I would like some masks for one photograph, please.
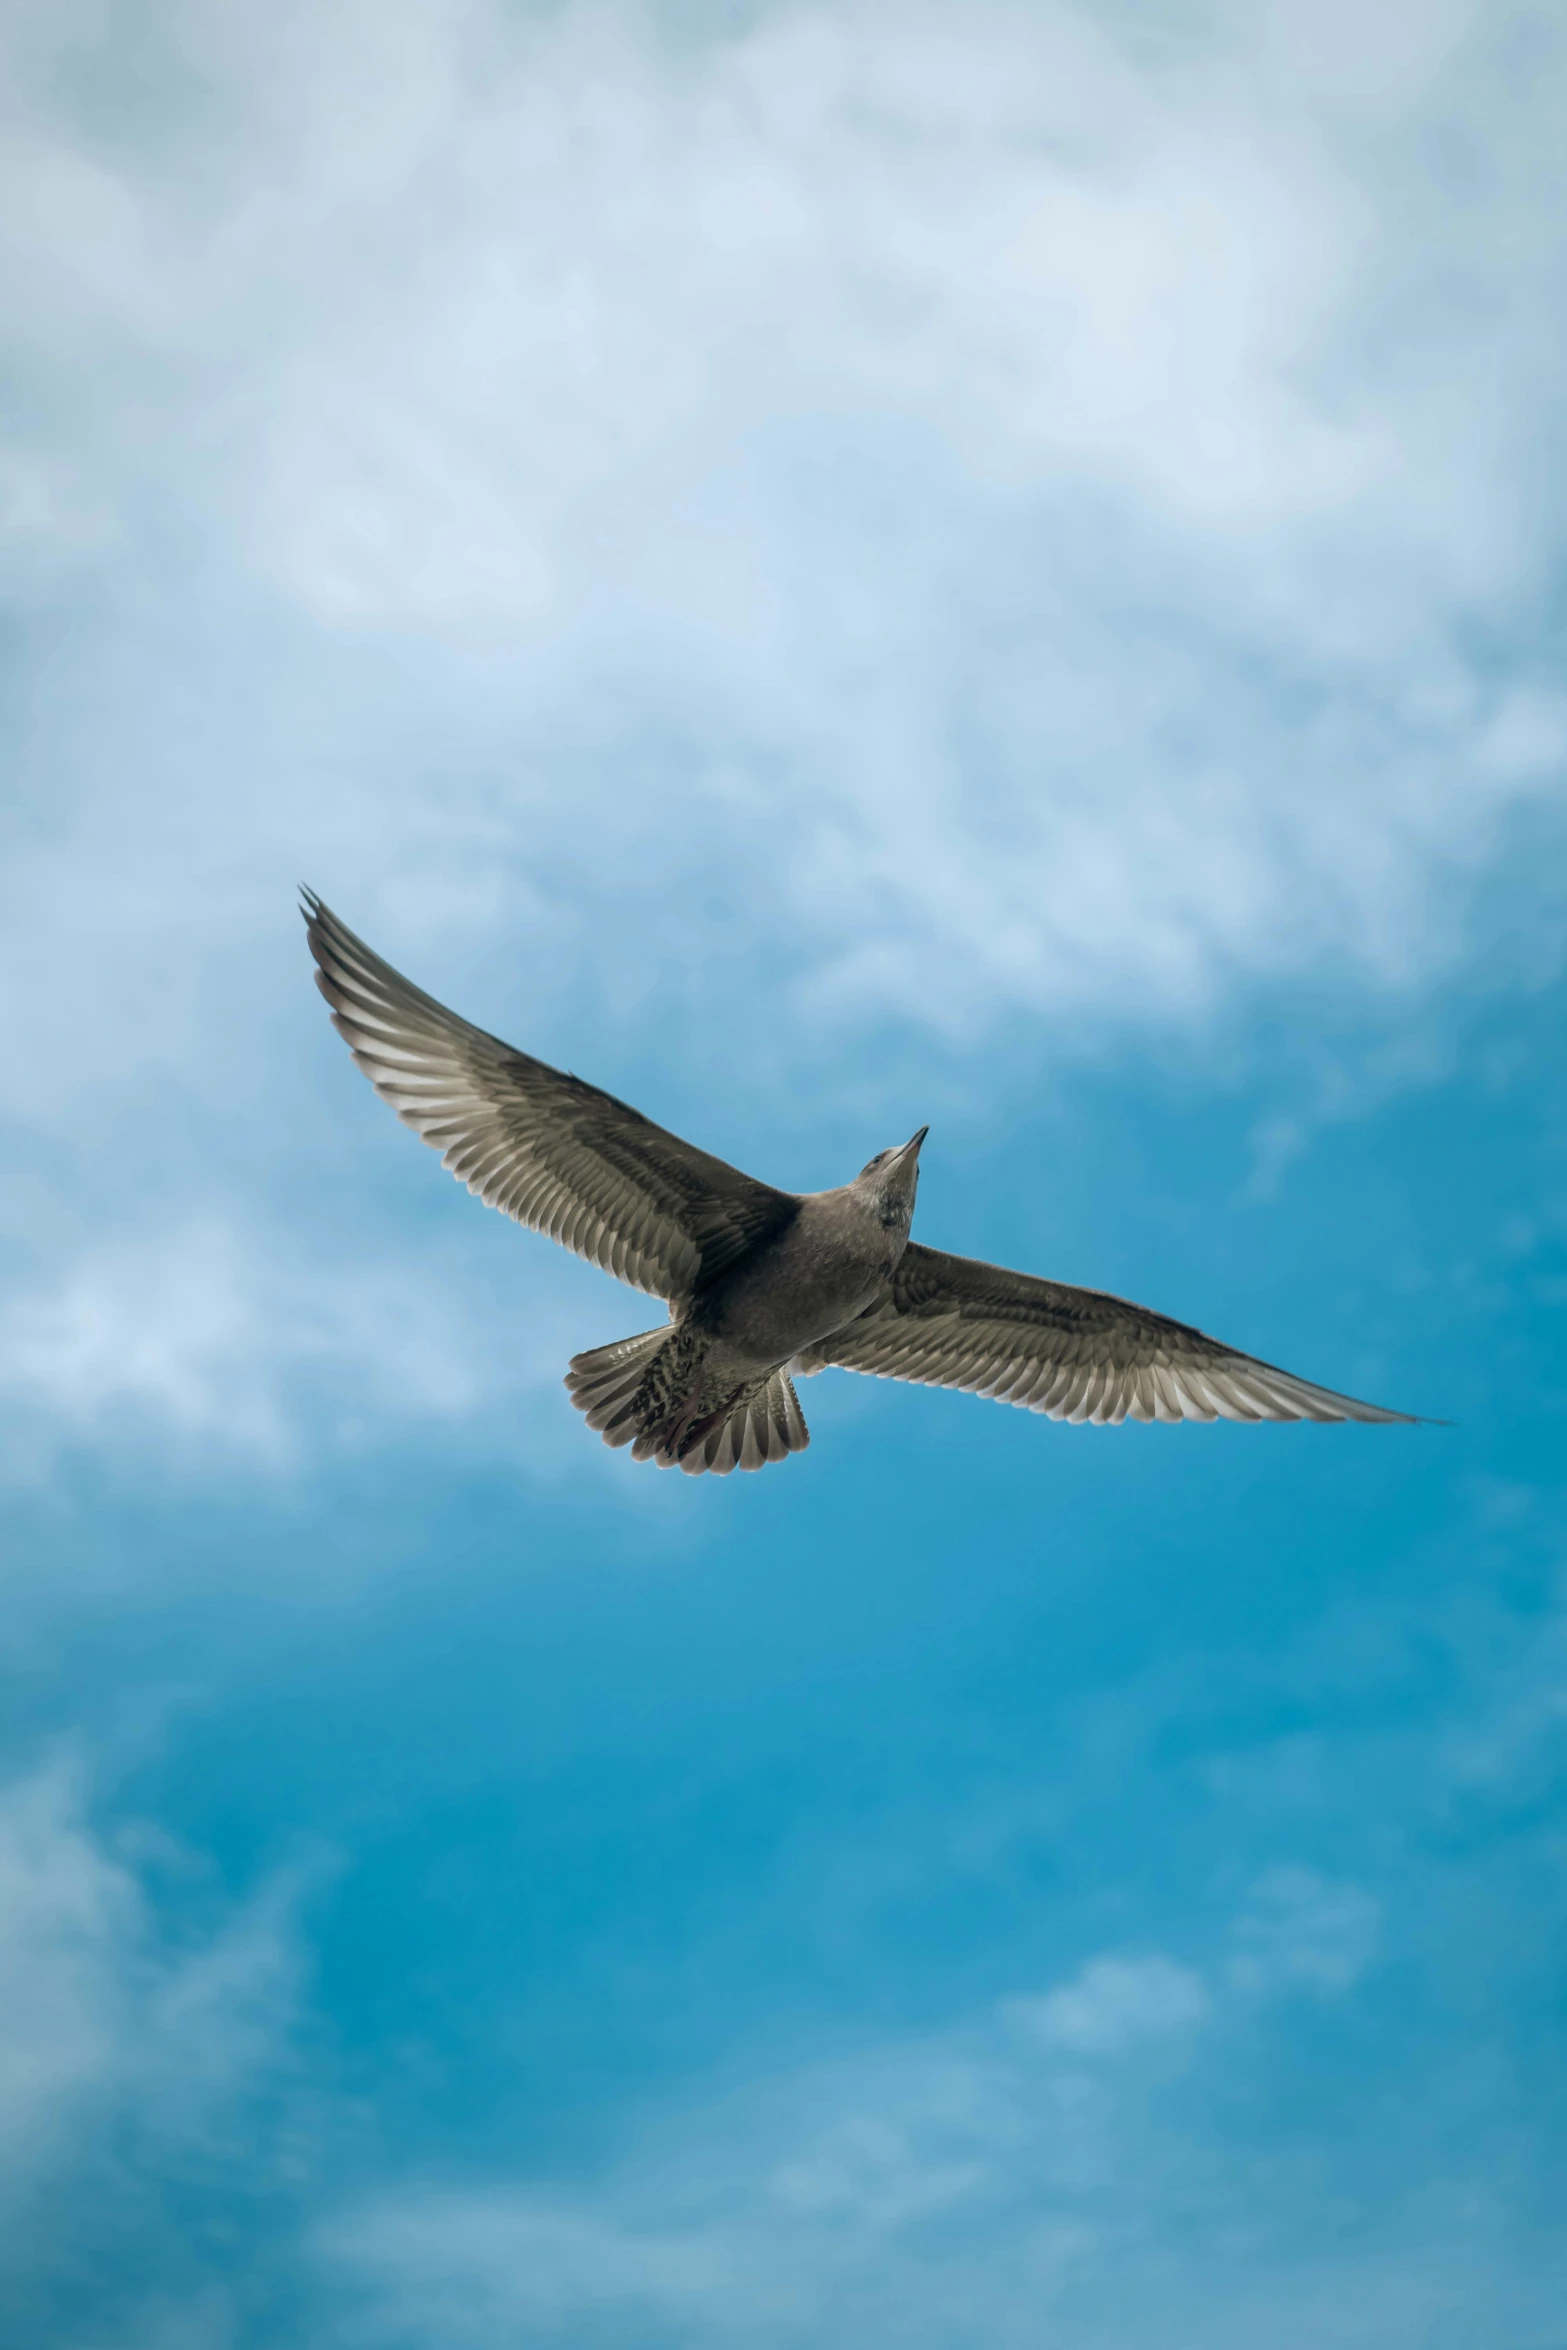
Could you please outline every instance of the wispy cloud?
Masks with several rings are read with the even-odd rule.
[[[300,1980],[294,1918],[301,1882],[278,1877],[242,1906],[209,1899],[198,1861],[158,1832],[125,1827],[117,1847],[88,1820],[83,1773],[60,1761],[0,1787],[0,2206],[7,2216],[0,2265],[0,2308],[10,2339],[35,2339],[60,2291],[87,2298],[125,2338],[215,2345],[232,2338],[232,2285],[197,2242],[181,2242],[176,2207],[184,2194],[213,2209],[226,2193],[261,2206],[303,2155],[305,2106],[289,2064]],[[173,1931],[148,1881],[184,1882],[186,1921]],[[121,2267],[119,2250],[128,2235],[144,2256]],[[193,1931],[194,1911],[209,1911],[205,1931]]]
[[[326,1442],[350,1449],[391,1422],[457,1422],[478,1411],[485,1371],[491,1395],[543,1370],[538,1332],[519,1340],[505,1363],[488,1361],[489,1335],[465,1324],[452,1290],[430,1274],[403,1266],[335,1268],[302,1262],[286,1231],[244,1232],[210,1222],[90,1252],[71,1264],[55,1287],[18,1294],[0,1315],[0,1393],[8,1398],[5,1458],[10,1476],[24,1483],[48,1468],[61,1448],[156,1444],[165,1459],[287,1470]]]
[[[298,1969],[290,1914],[300,1888],[286,1878],[271,1884],[253,1904],[221,1918],[209,1935],[184,1945],[166,1940],[137,1862],[157,1861],[177,1875],[195,1865],[166,1838],[126,1829],[123,1852],[108,1846],[86,1817],[84,1774],[69,1762],[55,1762],[0,1789],[0,1931],[5,1991],[0,2061],[6,2085],[1,2145],[19,2170],[57,2142],[79,2141],[83,2111],[119,2100],[143,2103],[143,2119],[174,2132],[199,2122],[202,2105],[239,2091],[261,2069],[275,2067],[294,2004]]]
[[[1344,1991],[1356,1981],[1376,1951],[1380,1919],[1379,1903],[1362,1887],[1334,1882],[1305,1867],[1281,1864],[1261,1878],[1236,1928],[1235,1947],[1228,1966],[1229,1981],[1245,1991],[1279,1994],[1298,1989],[1320,1994]]]
[[[1199,1975],[1162,1957],[1135,1960],[1109,1956],[1092,1961],[1077,1980],[1036,1999],[1014,2001],[1010,2013],[1049,2046],[1085,2055],[1117,2053],[1139,2041],[1157,2039],[1174,2030],[1203,2022],[1210,2011],[1210,1999]]]
[[[934,2345],[961,2323],[986,2343],[1099,2342],[1111,2306],[1135,2343],[1159,2339],[1156,2301],[1119,2296],[1114,2279],[1133,2262],[1149,2277],[1177,2263],[1183,2233],[1214,2249],[1250,2201],[1248,2273],[1201,2297],[1203,2315],[1230,2341],[1286,2217],[1277,2205],[1301,2184],[1275,2180],[1267,2212],[1217,2145],[1194,2137],[1192,2080],[1258,2062],[1233,2036],[1239,1975],[1221,1956],[1213,1976],[1162,1953],[1105,1953],[1048,1991],[1009,1999],[960,2028],[752,2086],[728,2106],[674,2116],[595,2194],[489,2188],[396,2194],[327,2230],[324,2252],[363,2284],[375,2339],[479,2343],[516,2329],[541,2342],[741,2341],[775,2345],[878,2337]],[[1362,1895],[1283,1871],[1256,1890],[1262,1913],[1295,1903],[1288,1960],[1270,1976],[1246,1973],[1244,1995],[1281,1994],[1301,1984],[1330,1999],[1347,1992],[1366,1955],[1347,1956],[1342,1923]],[[1251,1908],[1234,1924],[1234,1950],[1251,1952],[1256,1932]],[[1413,2343],[1418,2291],[1390,2338]],[[1318,2339],[1359,2339],[1341,2327]]]
[[[506,874],[566,859],[575,882],[725,874],[823,1009],[892,1005],[944,1024],[1013,1003],[1160,1022],[1202,1015],[1239,979],[1345,962],[1373,985],[1409,981],[1458,948],[1464,895],[1508,811],[1553,792],[1567,759],[1567,708],[1530,628],[1567,519],[1532,486],[1563,392],[1548,336],[1565,263],[1552,102],[1567,65],[1540,23],[1457,6],[1402,9],[1376,40],[1328,38],[1319,10],[1211,14],[1156,42],[1078,10],[771,9],[726,37],[676,38],[639,11],[574,9],[524,20],[400,1],[361,43],[350,11],[161,16],[158,119],[106,143],[39,21],[15,47],[9,212],[36,225],[9,283],[8,317],[41,389],[32,442],[13,455],[21,539],[54,534],[90,568],[149,562],[148,500],[172,500],[231,582],[267,583],[341,667],[338,773],[297,794],[298,740],[228,766],[220,827],[230,874],[293,838],[332,846],[333,879],[433,893],[499,927],[529,906]],[[449,727],[436,822],[427,744],[414,763],[362,705],[390,665],[426,679],[425,725]],[[140,744],[137,766],[86,786],[87,808],[171,788],[167,752]],[[1507,168],[1448,185],[1439,157],[1506,121]],[[135,878],[178,925],[193,869]],[[1527,95],[1510,80],[1510,41],[1535,43]],[[1480,651],[1506,619],[1512,654]]]
[[[1,208],[29,231],[0,255],[3,331],[20,396],[0,456],[0,574],[33,656],[8,755],[18,784],[0,964],[32,1014],[0,1039],[7,1105],[100,1234],[12,1313],[38,1402],[65,1426],[121,1396],[278,1450],[288,1406],[236,1363],[221,1412],[199,1380],[270,1285],[260,1262],[173,1283],[163,1339],[115,1340],[181,1144],[233,1159],[237,1236],[267,1224],[246,1186],[299,1121],[304,989],[284,900],[302,871],[403,959],[486,1014],[503,972],[527,1006],[528,1043],[655,1032],[743,1088],[810,1066],[814,1091],[864,1085],[853,1039],[890,1015],[931,1054],[1022,1007],[1070,1053],[1123,1026],[1193,1029],[1258,984],[1314,972],[1374,1003],[1423,986],[1465,953],[1476,892],[1523,824],[1547,929],[1567,729],[1542,603],[1567,523],[1537,464],[1564,397],[1554,339],[1567,262],[1557,125],[1567,54],[1544,19],[1459,5],[1407,7],[1331,37],[1318,8],[1207,12],[1161,28],[1079,9],[765,8],[725,31],[629,6],[524,13],[400,0],[388,9],[143,11],[133,76],[107,23],[92,62],[66,17],[24,10],[7,31]],[[280,1325],[256,1337],[257,1362],[346,1351],[382,1273],[356,1258],[295,1342]]]
[[[0,2312],[65,2270],[109,2337],[224,2349],[248,2309],[291,2294],[297,2337],[467,2350],[515,2335],[545,2349],[737,2342],[767,2350],[886,2339],[932,2350],[958,2332],[1001,2350],[1159,2350],[1173,2315],[1206,2343],[1423,2350],[1440,2319],[1458,2345],[1541,2338],[1560,2296],[1561,2253],[1530,2234],[1511,2183],[1528,2113],[1494,2112],[1496,2039],[1445,2051],[1420,2089],[1381,2065],[1432,1906],[1487,1915],[1479,1880],[1437,1859],[1381,1889],[1285,1855],[1258,1868],[1176,1947],[1112,1943],[1063,1972],[905,2033],[834,2032],[829,2055],[747,2034],[711,2076],[627,2099],[598,2164],[556,2153],[527,2170],[485,2145],[453,2173],[297,2065],[303,1961],[296,1880],[276,1879],[246,1903],[223,1897],[199,1856],[137,1822],[99,1824],[81,1772],[54,1765],[0,1790],[0,2083],[6,2091],[0,2177],[11,2211],[27,2215],[43,2196],[68,2217],[39,2239],[18,2228]],[[1486,1755],[1485,1800],[1533,1800],[1537,1758],[1491,1740],[1516,1714],[1518,1655],[1505,1673],[1481,1672],[1458,1708],[1469,1737],[1427,1721],[1376,1762],[1388,1819],[1411,1825],[1398,1790],[1417,1781],[1432,1820],[1476,1793],[1470,1755]],[[178,2245],[157,2197],[215,2200],[221,2224]],[[1173,1743],[1145,1691],[1139,1709],[1146,1769]],[[1124,1744],[1097,1764],[1118,1791],[1147,1781]],[[817,1899],[842,1920],[830,1881],[787,1877],[788,1902]],[[1296,1821],[1341,1820],[1340,1791],[1318,1784]],[[1337,1757],[1343,1782],[1364,1785],[1368,1749],[1352,1736]],[[135,2298],[149,2266],[160,2275],[157,2326]],[[140,2249],[123,2274],[103,2252],[131,2235]],[[1226,1865],[1249,1838],[1232,1804]],[[1080,1756],[1061,1775],[1081,1793],[1094,1772]],[[1271,1821],[1292,1808],[1272,1784],[1262,1806]]]
[[[0,1907],[4,1936],[4,2145],[12,2159],[33,2151],[39,2130],[52,2135],[67,2127],[73,2098],[100,2085],[127,2053],[119,2005],[126,1939],[136,1939],[140,1910],[133,1882],[87,1840],[76,1820],[67,1782],[56,1772],[7,1788],[0,1823]]]

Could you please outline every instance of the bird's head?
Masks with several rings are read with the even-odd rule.
[[[863,1169],[855,1184],[871,1194],[882,1222],[888,1229],[901,1230],[906,1237],[911,1222],[917,1188],[920,1150],[929,1127],[922,1127],[906,1144],[882,1150]]]

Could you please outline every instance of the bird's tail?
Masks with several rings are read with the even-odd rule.
[[[754,1385],[716,1400],[702,1394],[699,1340],[680,1325],[667,1325],[574,1357],[565,1380],[573,1401],[610,1446],[632,1444],[635,1459],[651,1458],[660,1466],[678,1465],[689,1474],[727,1474],[737,1467],[752,1471],[809,1445],[809,1433],[788,1373],[779,1369]]]
[[[789,1373],[780,1368],[685,1431],[658,1440],[642,1439],[636,1457],[652,1457],[662,1466],[677,1464],[688,1474],[712,1473],[726,1475],[736,1468],[754,1471],[809,1446],[809,1432]]]
[[[585,1414],[590,1427],[601,1432],[609,1445],[618,1446],[636,1439],[649,1408],[670,1402],[679,1379],[668,1375],[676,1370],[671,1342],[679,1336],[675,1325],[666,1325],[578,1355],[570,1362],[565,1381],[575,1406]]]

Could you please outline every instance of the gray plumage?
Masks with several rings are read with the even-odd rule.
[[[603,1091],[528,1056],[455,1015],[375,955],[310,891],[303,902],[318,984],[356,1061],[382,1095],[480,1198],[668,1305],[666,1325],[573,1358],[565,1383],[604,1441],[690,1473],[758,1468],[810,1442],[791,1378],[832,1366],[983,1394],[1072,1423],[1199,1419],[1396,1422],[1410,1417],[1355,1400],[1234,1350],[1186,1325],[1109,1295],[1041,1279],[927,1248],[908,1239],[924,1133],[878,1156],[848,1185],[803,1197],[766,1186],[671,1134]]]

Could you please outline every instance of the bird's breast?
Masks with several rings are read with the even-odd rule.
[[[886,1288],[896,1257],[896,1242],[878,1223],[864,1216],[813,1216],[809,1199],[790,1228],[734,1268],[707,1296],[702,1312],[705,1324],[734,1354],[757,1364],[776,1365],[849,1323]]]

